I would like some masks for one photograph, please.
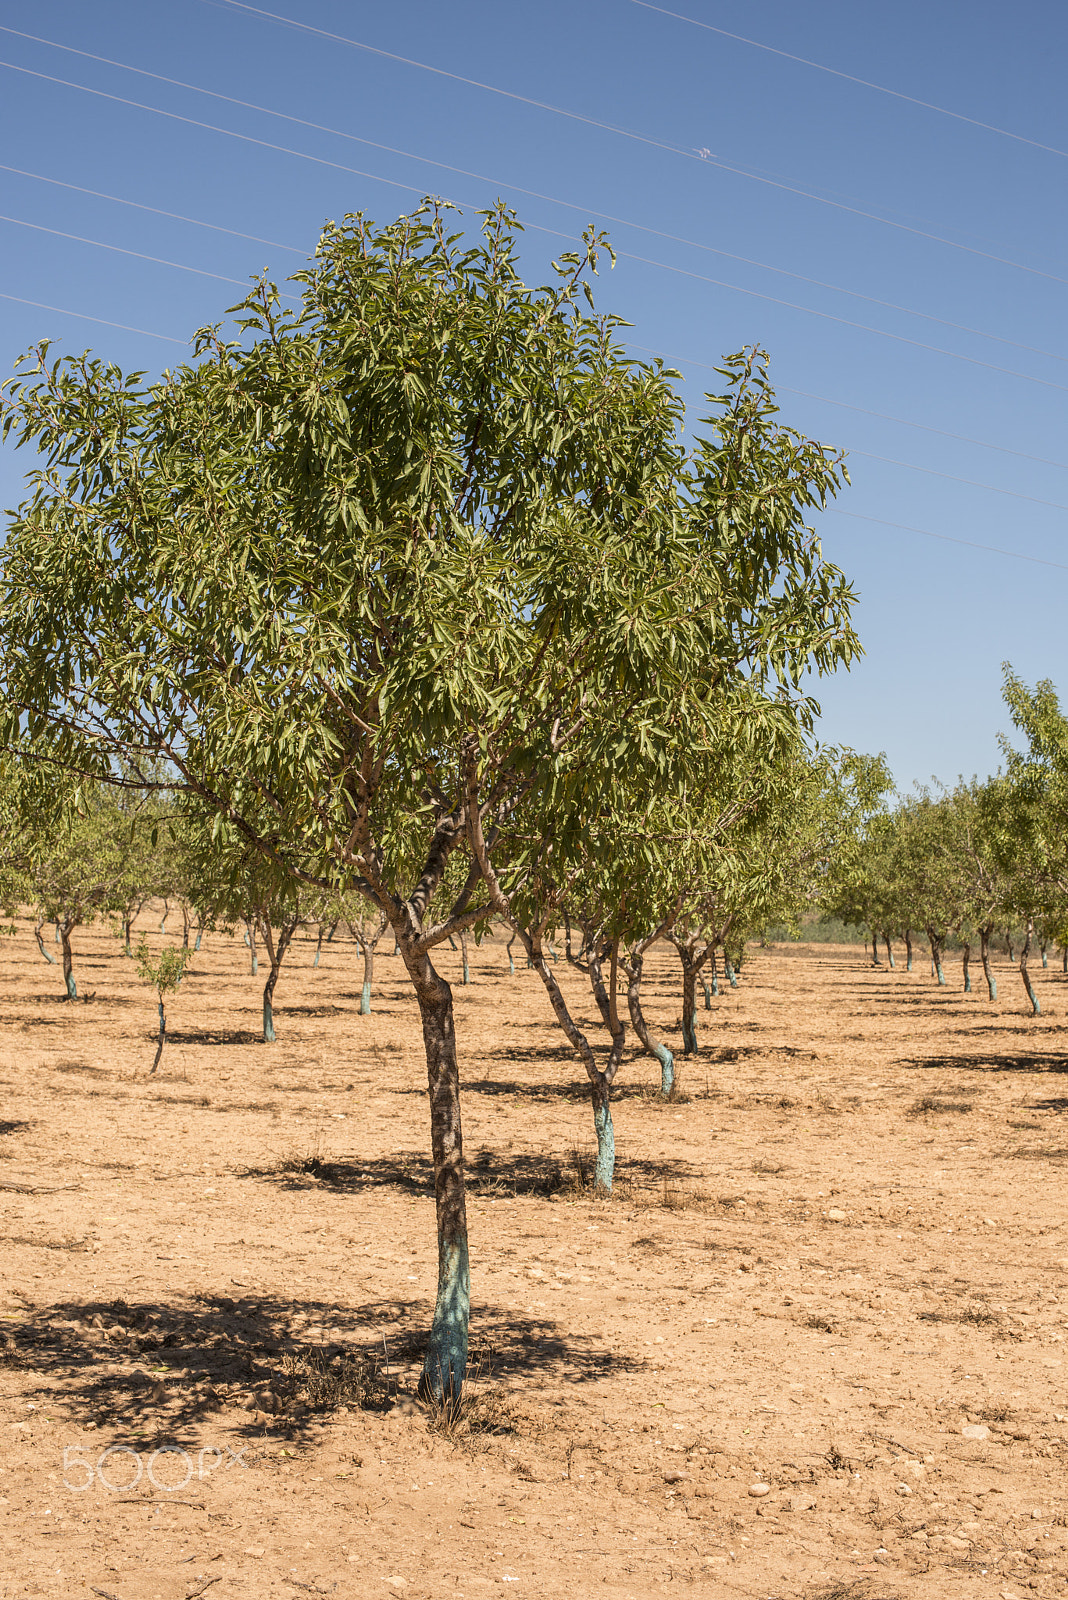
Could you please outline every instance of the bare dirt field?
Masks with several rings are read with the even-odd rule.
[[[458,954],[440,957],[455,990],[462,1067],[474,1286],[472,1402],[458,1427],[433,1430],[413,1397],[437,1267],[419,1017],[398,960],[379,955],[373,1015],[358,1015],[361,962],[354,945],[296,946],[276,991],[278,1043],[259,1043],[260,988],[241,942],[210,935],[170,1009],[171,1037],[153,1079],[155,1002],[104,927],[78,933],[79,1001],[62,1003],[59,969],[42,963],[26,922],[0,948],[0,1253],[0,1593],[144,1600],[280,1596],[644,1596],[682,1590],[757,1600],[1062,1595],[1068,1585],[1068,1247],[1063,1179],[1068,1155],[1068,983],[1057,969],[1035,974],[1044,1014],[1032,1020],[1018,979],[1003,959],[998,1003],[932,984],[928,967],[871,970],[858,947],[752,949],[739,986],[699,1013],[700,1059],[682,1063],[682,1101],[658,1104],[656,1063],[628,1056],[615,1105],[618,1193],[608,1202],[588,1192],[592,1121],[581,1078],[533,972],[509,977],[502,942],[473,951],[471,987],[461,987]],[[679,1043],[678,960],[665,949],[650,960],[648,1012]],[[573,973],[563,979],[583,1016],[593,1010]]]

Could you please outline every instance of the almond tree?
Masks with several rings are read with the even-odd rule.
[[[593,232],[534,289],[519,277],[516,220],[501,207],[485,215],[480,243],[447,232],[446,211],[429,206],[380,230],[357,215],[325,229],[293,314],[263,282],[238,307],[238,338],[202,329],[192,362],[150,384],[89,355],[56,364],[42,346],[6,386],[4,431],[44,456],[6,538],[0,605],[0,658],[10,733],[25,725],[41,757],[100,782],[155,784],[149,762],[165,761],[170,784],[219,817],[278,871],[325,893],[357,892],[388,919],[420,1008],[427,1062],[438,1232],[438,1292],[421,1387],[445,1405],[458,1401],[467,1359],[470,1290],[457,1054],[451,990],[433,964],[433,949],[496,911],[527,848],[505,825],[520,804],[577,833],[630,772],[676,783],[727,679],[742,672],[775,677],[789,691],[806,667],[826,668],[851,655],[850,590],[803,523],[840,483],[839,459],[772,424],[773,400],[751,355],[731,367],[726,443],[686,463],[679,440],[682,406],[664,369],[630,362],[617,342],[618,323],[578,309],[604,244]],[[455,897],[440,892],[453,853],[468,861]]]

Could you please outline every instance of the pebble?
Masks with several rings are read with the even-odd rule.
[[[409,1586],[408,1581],[403,1576],[397,1575],[392,1575],[386,1579],[386,1583],[392,1588],[398,1591],[405,1589]]]
[[[795,1495],[786,1502],[783,1509],[790,1512],[800,1512],[815,1509],[816,1501],[812,1495]]]
[[[827,1213],[827,1219],[835,1222],[847,1220],[847,1213],[839,1208],[830,1208]]]
[[[770,1492],[770,1485],[758,1482],[751,1485],[748,1490],[749,1497],[760,1498],[767,1496]]]
[[[968,1439],[982,1441],[990,1438],[990,1429],[984,1424],[964,1424],[961,1429],[963,1437]]]
[[[690,1474],[686,1472],[678,1470],[671,1470],[663,1472],[663,1481],[668,1484],[681,1483],[689,1480]]]
[[[912,1488],[908,1485],[904,1483],[897,1484],[896,1491],[899,1496],[911,1496],[913,1492]]]
[[[254,1557],[262,1557],[265,1553],[265,1547],[255,1545],[245,1548],[243,1554]]]

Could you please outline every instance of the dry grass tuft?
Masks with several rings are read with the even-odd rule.
[[[974,1105],[966,1101],[944,1099],[933,1095],[925,1095],[916,1100],[905,1114],[914,1117],[930,1114],[966,1114],[974,1111]]]

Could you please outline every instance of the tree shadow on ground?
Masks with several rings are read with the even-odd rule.
[[[384,1298],[346,1306],[322,1300],[245,1294],[238,1298],[211,1295],[169,1300],[69,1300],[27,1309],[0,1334],[0,1368],[24,1374],[24,1392],[80,1421],[126,1435],[142,1448],[150,1441],[194,1448],[194,1430],[217,1417],[230,1435],[253,1439],[271,1432],[297,1439],[325,1416],[340,1409],[382,1411],[413,1405],[431,1312],[427,1302]],[[475,1311],[470,1370],[482,1381],[524,1374],[584,1383],[643,1364],[611,1353],[594,1338],[566,1330],[550,1319],[491,1307]]]
[[[0,1137],[13,1135],[18,1133],[27,1131],[32,1125],[31,1121],[21,1120],[0,1120]]]
[[[322,1189],[349,1193],[392,1186],[411,1196],[430,1197],[434,1192],[433,1165],[427,1156],[414,1152],[375,1158],[342,1157],[329,1159],[313,1152],[305,1155],[292,1154],[262,1168],[244,1167],[237,1169],[237,1177],[274,1183],[285,1189]],[[591,1152],[575,1150],[565,1157],[499,1153],[485,1146],[467,1155],[465,1177],[468,1195],[484,1198],[576,1198],[593,1196],[594,1159]],[[683,1161],[634,1159],[620,1160],[616,1175],[621,1184],[692,1181],[700,1176],[699,1169]]]
[[[179,1045],[238,1046],[264,1043],[262,1031],[236,1029],[230,1030],[167,1031],[167,1045]]]
[[[901,1059],[895,1064],[906,1069],[919,1070],[940,1070],[975,1071],[987,1073],[1022,1072],[1057,1074],[1068,1072],[1068,1054],[1030,1052],[1015,1054],[984,1054]]]

